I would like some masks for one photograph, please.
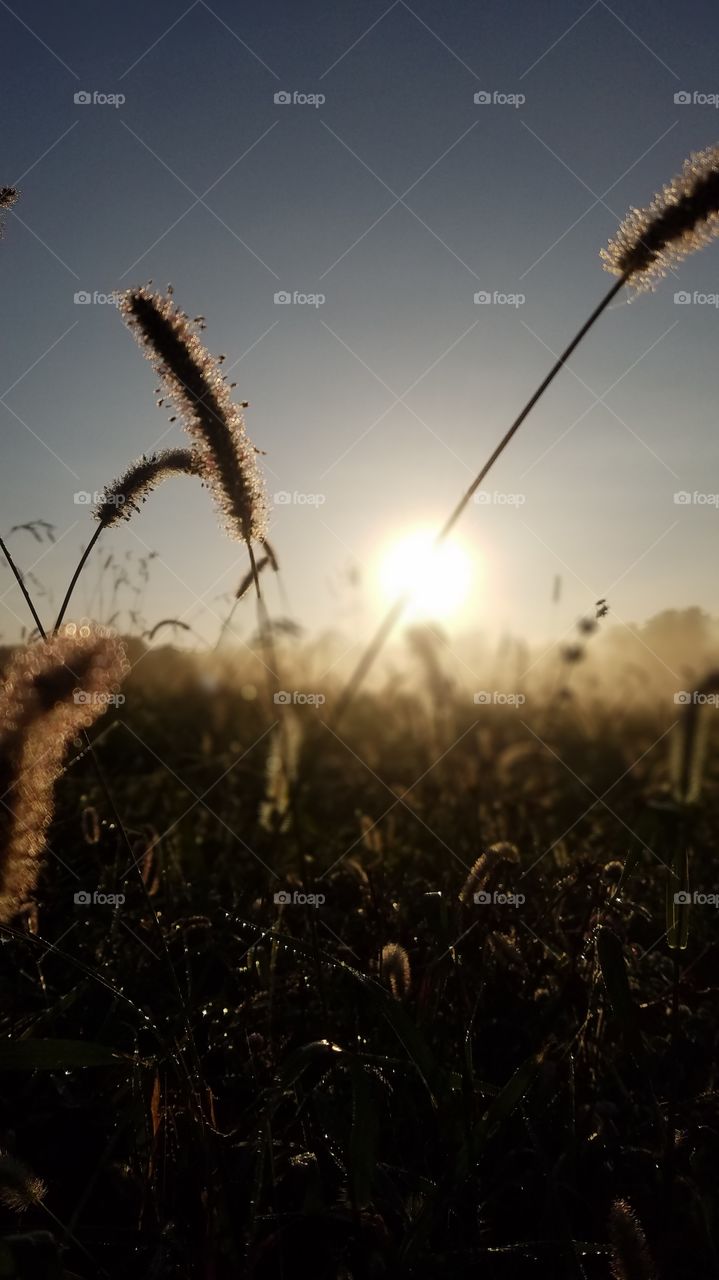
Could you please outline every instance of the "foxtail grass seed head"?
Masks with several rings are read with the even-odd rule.
[[[618,276],[626,276],[628,283],[640,291],[653,288],[667,272],[689,254],[704,247],[719,232],[719,145],[691,154],[685,162],[681,173],[663,188],[645,209],[632,208],[607,248],[601,251],[605,269]]]
[[[465,904],[471,902],[474,894],[482,889],[488,877],[490,866],[486,853],[482,853],[474,862],[458,896],[460,903]]]
[[[88,729],[108,707],[129,667],[120,641],[104,629],[84,624],[68,624],[50,639],[23,648],[11,658],[0,691],[0,793],[4,797],[0,813],[0,921],[7,922],[21,908],[36,885],[47,831],[53,815],[53,790],[68,746],[80,731]]]
[[[411,968],[408,954],[400,944],[390,943],[383,947],[381,955],[381,976],[395,999],[402,999],[409,993],[411,982]]]
[[[193,450],[176,448],[165,450],[148,457],[144,456],[130,466],[124,475],[105,490],[93,513],[97,522],[108,528],[130,518],[133,513],[139,512],[141,503],[145,501],[149,493],[165,479],[177,474],[200,475],[199,460]]]
[[[19,193],[15,188],[9,187],[0,187],[0,211],[10,209],[18,199]],[[4,228],[4,224],[0,220],[0,235],[2,235]]]
[[[611,1250],[611,1274],[614,1280],[655,1280],[656,1273],[649,1254],[644,1233],[635,1213],[627,1201],[619,1199],[613,1203],[609,1217],[609,1234]]]
[[[91,845],[95,845],[99,844],[101,836],[100,819],[97,809],[93,805],[84,807],[81,817],[81,825],[83,837],[86,844]]]
[[[211,489],[229,535],[245,542],[262,541],[267,532],[268,506],[264,482],[257,464],[257,451],[247,435],[242,409],[232,401],[230,388],[220,369],[221,360],[210,356],[188,316],[177,308],[171,295],[164,297],[144,288],[127,291],[120,301],[121,314],[159,375],[166,394],[194,442],[202,477]]]
[[[47,1188],[44,1182],[30,1171],[23,1163],[7,1153],[0,1151],[0,1203],[13,1212],[20,1213],[39,1205],[47,1194]]]
[[[477,859],[471,868],[458,896],[460,903],[466,905],[473,900],[474,894],[484,890],[492,873],[502,862],[516,864],[520,861],[519,851],[515,844],[505,841],[501,841],[490,846]]]

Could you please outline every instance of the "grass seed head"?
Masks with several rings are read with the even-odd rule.
[[[462,887],[458,896],[460,902],[465,905],[472,901],[475,894],[484,890],[492,873],[502,862],[516,864],[520,861],[519,851],[513,843],[505,841],[500,841],[488,847],[475,861]]]
[[[187,315],[176,307],[171,295],[164,297],[144,288],[130,290],[123,295],[120,304],[121,314],[159,375],[168,398],[194,442],[201,475],[211,489],[228,534],[244,542],[261,541],[267,534],[268,510],[266,490],[256,459],[257,451],[247,435],[242,410],[233,401],[218,359],[212,357],[202,342]]]
[[[24,648],[13,656],[5,673],[0,696],[0,793],[4,796],[0,816],[0,922],[10,920],[36,886],[46,835],[53,813],[53,793],[67,747],[80,731],[89,728],[107,708],[128,668],[122,644],[105,630],[85,624],[67,624],[57,635]]]
[[[609,1217],[609,1234],[611,1249],[611,1274],[614,1280],[655,1280],[656,1273],[650,1258],[644,1233],[636,1215],[627,1201],[619,1199],[613,1203]]]
[[[14,187],[0,187],[0,211],[10,209],[18,199],[19,193]],[[4,223],[0,219],[0,236],[2,236],[4,229]]]
[[[145,501],[149,493],[165,479],[178,474],[196,475],[200,473],[199,462],[193,450],[176,448],[165,450],[148,457],[144,456],[130,466],[122,477],[106,488],[93,513],[97,521],[107,528],[131,518],[132,514],[140,510],[140,504]]]
[[[7,1153],[0,1151],[0,1202],[8,1209],[17,1213],[25,1211],[40,1204],[47,1193],[47,1188],[44,1182],[36,1176],[19,1160]]]
[[[409,992],[411,984],[411,968],[408,954],[400,944],[390,943],[383,947],[381,955],[381,973],[382,977],[395,999],[400,999],[406,996]]]
[[[719,145],[691,154],[685,162],[681,173],[665,186],[646,208],[630,210],[612,241],[601,253],[605,268],[613,274],[627,277],[627,282],[639,290],[651,289],[678,263],[689,254],[704,247],[719,231]]]

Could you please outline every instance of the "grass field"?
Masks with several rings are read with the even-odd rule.
[[[654,1276],[635,1238],[613,1255],[608,1223],[613,1203],[626,1200],[641,1221],[655,1265],[671,1278],[716,1276],[716,997],[719,963],[712,905],[691,906],[688,950],[669,949],[665,908],[666,867],[690,844],[692,889],[710,893],[717,817],[716,783],[708,769],[700,802],[676,804],[670,743],[683,733],[675,705],[638,703],[623,713],[572,687],[575,665],[557,658],[555,676],[565,696],[527,684],[524,705],[479,705],[433,668],[405,689],[392,681],[359,698],[339,734],[328,727],[334,690],[324,706],[266,704],[260,663],[247,658],[201,660],[163,647],[143,657],[136,641],[125,703],[103,721],[96,752],[116,810],[114,815],[85,752],[62,776],[36,907],[2,931],[2,1126],[10,1152],[47,1185],[43,1204],[24,1191],[4,1194],[11,1276],[416,1276],[559,1277]],[[120,904],[74,901],[95,891],[125,895]]]

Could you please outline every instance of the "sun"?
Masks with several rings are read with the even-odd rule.
[[[380,589],[387,604],[404,595],[409,595],[406,615],[416,619],[445,620],[457,613],[466,600],[474,577],[475,569],[471,556],[460,542],[454,539],[447,540],[438,547],[434,546],[435,530],[428,528],[418,528],[400,536],[384,550],[379,562],[378,577]]]

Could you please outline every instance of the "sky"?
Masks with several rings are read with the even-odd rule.
[[[526,3],[411,0],[317,3],[153,0],[153,4],[0,0],[2,135],[0,183],[22,189],[0,247],[4,325],[0,354],[0,533],[39,517],[56,527],[53,546],[16,531],[8,542],[21,568],[48,591],[37,602],[47,621],[94,526],[89,507],[74,498],[104,488],[140,454],[186,440],[155,402],[156,377],[123,325],[110,295],[135,284],[172,282],[179,306],[207,318],[207,345],[226,359],[264,467],[272,506],[271,538],[282,566],[287,603],[273,602],[311,632],[332,627],[362,637],[379,617],[381,567],[394,542],[416,528],[439,526],[559,351],[611,284],[598,255],[630,206],[646,204],[691,153],[718,141],[717,10],[705,0]],[[476,576],[452,629],[543,638],[557,622],[550,601],[555,575],[562,577],[561,627],[606,596],[618,622],[638,623],[664,608],[694,605],[717,611],[713,567],[719,521],[719,443],[716,427],[719,246],[710,246],[651,294],[613,304],[504,454],[486,484],[490,500],[467,509],[458,532]],[[219,530],[207,492],[184,477],[165,484],[127,526],[105,532],[70,613],[109,613],[109,593],[99,594],[99,570],[111,552],[120,564],[156,552],[143,610],[149,625],[173,615],[211,643],[246,567],[246,553]],[[8,569],[0,583],[0,638],[15,638],[28,619]]]

